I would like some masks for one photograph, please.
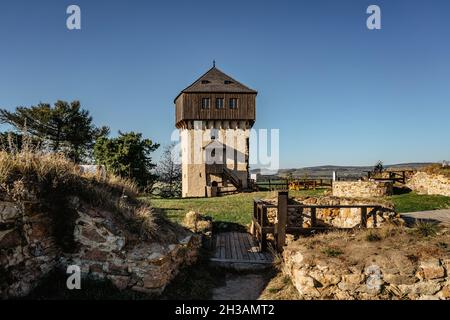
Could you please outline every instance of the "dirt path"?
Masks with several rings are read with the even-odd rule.
[[[254,300],[258,299],[262,292],[265,288],[270,279],[268,275],[260,272],[261,273],[242,274],[226,273],[225,285],[215,288],[212,293],[212,300]]]

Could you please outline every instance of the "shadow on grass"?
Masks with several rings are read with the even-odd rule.
[[[228,232],[248,232],[247,228],[244,226],[240,224],[231,222],[221,221],[213,221],[213,233]]]
[[[393,189],[393,194],[395,195],[399,195],[411,193],[412,191],[411,189],[405,186],[394,186]]]

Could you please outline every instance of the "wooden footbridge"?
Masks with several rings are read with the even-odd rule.
[[[271,253],[266,251],[266,252],[261,251],[259,246],[254,237],[248,233],[240,232],[225,232],[216,234],[213,238],[213,243],[212,254],[210,261],[218,265],[231,267],[235,264],[242,268],[245,264],[249,268],[255,267],[256,268],[270,266],[273,261],[273,257]]]

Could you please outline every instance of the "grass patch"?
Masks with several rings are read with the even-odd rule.
[[[337,257],[343,254],[343,253],[344,252],[337,248],[326,248],[322,250],[322,253],[329,257]]]
[[[419,195],[413,192],[402,194],[389,197],[387,198],[394,203],[396,211],[400,213],[423,211],[441,209],[446,209],[450,208],[450,197],[443,196],[437,195]]]
[[[253,210],[253,199],[262,199],[276,196],[276,192],[254,192],[252,193],[244,193],[212,198],[187,198],[167,199],[146,197],[142,199],[150,203],[153,208],[162,212],[172,221],[181,222],[188,211],[196,211],[208,216],[212,217],[214,221],[219,222],[237,223],[242,225],[246,225],[250,223]],[[291,191],[288,194],[293,197],[300,196],[315,196],[323,194],[324,189],[313,190]]]

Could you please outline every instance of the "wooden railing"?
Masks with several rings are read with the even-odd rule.
[[[257,182],[256,183],[259,189],[262,190],[264,189],[272,191],[277,190],[294,190],[313,189],[325,187],[332,187],[332,179],[319,179],[309,178],[307,179],[298,179],[268,180]]]
[[[367,174],[368,179],[377,180],[388,180],[394,182],[392,183],[398,182],[404,184],[406,183],[407,177],[410,174],[414,173],[416,171],[412,170],[400,170],[398,171],[384,171],[380,173],[376,173],[368,171]]]
[[[277,251],[282,251],[286,238],[286,234],[296,234],[314,231],[334,229],[351,229],[355,228],[339,228],[332,226],[328,226],[318,225],[317,220],[317,209],[327,209],[356,208],[360,209],[361,220],[356,228],[367,228],[368,217],[373,216],[373,227],[377,227],[377,211],[381,209],[381,205],[305,205],[301,204],[297,205],[288,205],[288,192],[282,191],[278,193],[278,204],[276,205],[259,200],[254,200],[253,213],[253,221],[251,233],[256,237],[259,242],[261,251],[267,250],[267,234],[273,234]],[[310,218],[310,226],[306,227],[288,224],[288,213],[291,208],[299,210],[301,214]],[[268,208],[276,208],[276,224],[270,224],[268,219],[267,212]],[[304,215],[305,208],[310,210],[310,216]]]

